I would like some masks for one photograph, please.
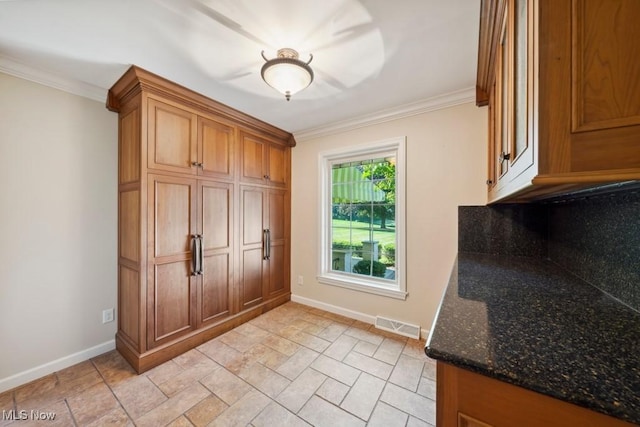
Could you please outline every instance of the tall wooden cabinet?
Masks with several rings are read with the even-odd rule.
[[[608,183],[640,179],[640,87],[638,80],[640,69],[640,29],[640,3],[636,0],[482,0],[481,8],[477,88],[477,105],[489,105],[489,164],[488,179],[489,201],[525,201],[578,190]]]
[[[290,255],[290,151],[295,142],[290,134],[161,78],[133,65],[109,91],[107,107],[119,114],[119,218],[118,331],[116,337],[117,348],[138,372],[143,372],[290,299],[289,259]]]

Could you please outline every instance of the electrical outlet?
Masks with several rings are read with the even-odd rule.
[[[298,285],[302,286],[304,282],[304,279],[302,275],[299,275],[297,281]]]
[[[102,323],[104,324],[115,321],[114,320],[114,309],[112,308],[104,310],[103,309],[102,316]]]

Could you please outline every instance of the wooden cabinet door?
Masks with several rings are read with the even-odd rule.
[[[198,117],[198,149],[199,175],[227,179],[233,179],[235,174],[235,129],[231,126],[203,117]]]
[[[197,311],[198,327],[211,323],[215,323],[228,316],[231,312],[231,302],[233,262],[233,223],[234,219],[233,202],[233,184],[203,181],[199,181],[198,186],[198,215],[199,233],[202,237],[203,263],[203,272],[198,279],[198,304]]]
[[[550,153],[543,172],[559,173],[570,172],[583,172],[608,173],[635,169],[636,176],[640,167],[640,86],[637,79],[640,74],[640,25],[640,2],[636,0],[580,0],[560,2],[541,0],[540,41],[540,76],[541,80],[540,135]]]
[[[196,322],[195,309],[196,293],[195,278],[192,274],[193,246],[193,236],[196,232],[196,181],[192,179],[150,175],[148,187],[148,240],[147,331],[147,345],[151,348],[172,340],[194,330]]]
[[[267,262],[265,258],[265,231],[266,217],[265,208],[267,203],[265,189],[245,186],[240,188],[240,208],[241,214],[240,237],[240,284],[239,288],[240,298],[240,310],[245,309],[262,302],[267,292],[265,276],[265,269]]]
[[[270,143],[268,147],[268,169],[267,173],[269,185],[286,188],[289,180],[290,170],[289,172],[290,162],[290,150],[288,147],[278,144]]]
[[[249,133],[243,131],[240,132],[241,158],[241,180],[245,182],[260,184],[265,184],[270,186],[286,188],[290,177],[290,151],[289,147],[279,144]]]
[[[607,183],[637,180],[640,174],[640,87],[637,83],[640,72],[640,25],[640,2],[635,0],[487,0],[482,2],[481,13],[478,85],[478,101],[482,103],[491,97],[490,92],[495,79],[495,91],[490,113],[496,121],[490,129],[493,154],[497,184],[490,191],[489,200],[493,202],[510,199],[516,201],[564,194]]]
[[[289,241],[289,229],[290,231],[289,220],[290,216],[287,207],[290,205],[288,201],[289,197],[287,191],[271,189],[268,192],[268,211],[267,226],[269,237],[267,242],[269,245],[267,253],[268,282],[267,287],[268,297],[290,290]]]
[[[269,142],[263,139],[245,132],[240,132],[241,158],[241,180],[245,182],[263,184],[266,182],[267,172],[267,164],[268,148]]]
[[[149,97],[147,110],[148,118],[148,167],[152,169],[191,174],[197,174],[197,169],[194,164],[197,160],[197,117],[194,113]]]

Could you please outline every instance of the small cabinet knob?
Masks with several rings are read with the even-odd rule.
[[[203,166],[203,164],[198,162],[192,162],[192,164],[191,162],[192,166],[201,167]]]
[[[500,164],[501,162],[502,164],[505,160],[509,160],[511,156],[510,153],[508,153],[502,152],[499,157]]]
[[[488,185],[489,186],[493,184],[493,180],[489,179],[487,180],[486,181],[486,185]]]

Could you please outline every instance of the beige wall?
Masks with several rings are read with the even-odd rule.
[[[345,312],[364,318],[377,315],[418,325],[423,329],[430,329],[443,291],[447,283],[457,251],[457,206],[486,204],[486,109],[477,108],[472,104],[465,104],[333,135],[300,142],[293,150],[292,164],[292,291],[296,300],[334,306]],[[319,209],[318,204],[318,153],[335,148],[381,140],[398,136],[407,136],[407,289],[409,295],[405,301],[355,291],[317,283]],[[303,285],[297,285],[298,276],[303,276]]]
[[[113,348],[115,322],[102,325],[101,311],[116,306],[117,150],[117,115],[106,110],[104,104],[0,73],[0,346],[0,391]]]

